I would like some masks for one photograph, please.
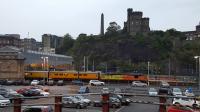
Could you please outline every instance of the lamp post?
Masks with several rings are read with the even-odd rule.
[[[45,72],[47,70],[48,72],[48,57],[41,57],[42,61],[42,68]],[[43,81],[44,79],[44,85],[45,83],[45,76],[44,74]],[[47,80],[48,80],[48,79],[47,78]]]
[[[200,89],[200,56],[194,56],[195,59],[198,59],[199,63],[199,74],[198,83],[199,91]],[[196,60],[196,62],[197,62],[197,61]],[[197,67],[196,66],[196,68],[197,68]],[[197,71],[197,70],[196,69],[196,71]]]
[[[148,86],[149,84],[149,70],[150,62],[148,60]]]

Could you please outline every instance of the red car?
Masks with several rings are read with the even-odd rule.
[[[167,112],[196,112],[194,110],[188,107],[184,106],[170,106],[167,108]]]
[[[25,92],[24,91],[28,90],[30,88],[22,88],[18,90],[17,91],[16,89],[17,93],[21,94]]]

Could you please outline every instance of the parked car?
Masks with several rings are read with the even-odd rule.
[[[38,85],[39,83],[39,81],[37,80],[33,80],[31,83],[31,85]]]
[[[89,93],[90,92],[88,87],[86,86],[81,86],[79,90],[78,91],[79,94]]]
[[[63,86],[64,85],[64,81],[62,80],[58,80],[57,85],[59,86]]]
[[[9,99],[11,103],[13,103],[13,99],[16,98],[21,98],[21,101],[24,101],[23,97],[25,97],[21,94],[17,93],[6,93],[8,94],[4,95],[4,97]]]
[[[15,80],[14,83],[14,85],[23,85],[23,80]]]
[[[117,94],[110,94],[110,98],[111,97],[119,99],[122,105],[128,105],[132,102],[131,101],[129,98],[125,98],[124,96]]]
[[[105,82],[104,82],[97,80],[90,80],[89,83],[90,85],[95,86],[101,85],[101,86],[105,85]]]
[[[47,82],[49,86],[53,86],[54,84],[54,80],[50,80]]]
[[[175,96],[182,96],[182,92],[180,88],[172,88],[172,95]]]
[[[121,103],[119,99],[118,98],[110,97],[109,98],[109,107],[116,108],[120,108],[121,107]],[[101,107],[103,104],[103,102],[101,101],[94,101],[93,104],[94,107]]]
[[[0,89],[0,95],[4,96],[4,95],[8,93],[8,90],[6,88],[2,87]]]
[[[158,95],[158,93],[156,89],[154,88],[149,88],[149,92],[148,90],[149,96],[154,96]]]
[[[84,108],[88,107],[86,106],[88,105],[84,102],[73,97],[63,97],[62,100],[62,106],[65,107],[70,107],[79,109]]]
[[[6,85],[7,81],[5,80],[0,80],[0,85]]]
[[[26,90],[21,94],[27,97],[36,96],[40,96],[40,91],[39,91],[36,89],[28,89]]]
[[[106,93],[107,95],[110,91],[109,88],[105,87],[103,88],[102,88],[101,92],[105,94]]]
[[[132,84],[132,86],[143,87],[147,87],[147,84],[140,81],[133,81]]]
[[[84,82],[80,80],[72,80],[72,84],[83,86],[84,84]]]
[[[168,82],[164,81],[160,81],[160,87],[163,88],[170,88],[170,86]]]
[[[112,92],[117,93],[122,93],[122,90],[119,88],[114,88],[114,91]]]
[[[37,85],[35,86],[31,86],[30,89],[40,89],[46,92],[49,92],[50,91],[48,87],[40,86],[42,85]]]
[[[194,110],[188,107],[184,106],[170,106],[167,108],[167,112],[194,112]]]
[[[190,97],[195,96],[192,90],[192,88],[187,88],[189,89],[186,89],[184,93],[185,95]]]
[[[51,94],[48,92],[46,92],[40,89],[34,89],[40,92],[40,96],[49,96]]]
[[[7,80],[6,85],[14,85],[14,81],[12,80]]]
[[[196,107],[200,105],[200,102],[196,101],[196,102],[192,99],[187,98],[186,96],[181,96],[186,98],[174,98],[173,100],[173,104],[179,104],[185,106],[192,107]]]
[[[25,80],[24,82],[23,80],[23,85],[26,86],[30,85],[31,81],[29,80]]]
[[[170,87],[160,87],[159,90],[158,95],[159,93],[159,96],[162,91],[166,93],[164,94],[171,95],[172,95],[172,91]]]
[[[29,107],[24,107],[23,112],[53,112],[53,110],[52,106],[27,106]]]
[[[74,96],[72,97],[74,97],[78,99],[78,100],[82,100],[84,102],[88,105],[89,105],[91,104],[91,100],[83,97],[84,96],[78,95]]]
[[[38,84],[39,85],[45,85],[46,83],[46,81],[44,80],[40,80]]]
[[[1,95],[0,96],[0,107],[4,107],[9,105],[10,104],[10,100],[9,99],[4,97]]]
[[[16,93],[22,94],[27,90],[30,88],[22,88],[15,91],[18,92]]]

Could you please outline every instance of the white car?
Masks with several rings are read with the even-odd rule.
[[[46,92],[40,89],[34,89],[37,90],[40,92],[40,95],[45,96],[49,96],[50,93],[48,92]]]
[[[193,99],[185,98],[174,98],[173,100],[173,104],[179,104],[185,106],[194,107],[195,106],[199,106],[200,104],[200,102],[198,101],[195,102]],[[186,97],[185,95],[184,97]],[[182,95],[182,97],[183,97],[183,96]]]
[[[31,83],[31,85],[38,85],[39,83],[39,81],[37,80],[33,80]]]
[[[158,93],[156,89],[154,88],[149,88],[149,96],[154,96],[158,95]]]
[[[4,107],[9,105],[10,104],[10,100],[6,98],[4,98],[4,97],[0,95],[0,107]]]
[[[182,92],[180,88],[173,88],[172,91],[172,95],[175,96],[182,96]]]
[[[81,100],[86,103],[88,104],[86,105],[90,105],[91,104],[91,100],[87,99],[80,95],[74,96],[76,99]]]
[[[147,87],[147,84],[139,81],[133,81],[132,84],[132,86],[145,87]]]
[[[105,83],[101,81],[97,80],[91,80],[90,79],[89,84],[94,86],[101,85],[103,85],[101,86],[105,85]]]

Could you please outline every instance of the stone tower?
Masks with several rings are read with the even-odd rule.
[[[128,9],[127,10],[127,20],[128,21],[124,22],[124,28],[129,34],[134,35],[137,33],[143,33],[148,32],[150,31],[149,22],[149,18],[145,17],[143,19],[142,15],[143,17],[143,13],[139,11],[134,11],[130,8]]]
[[[104,35],[104,14],[102,12],[101,17],[101,22],[100,31],[100,35]]]
[[[199,25],[196,26],[196,32],[200,32],[200,23],[199,21]]]

